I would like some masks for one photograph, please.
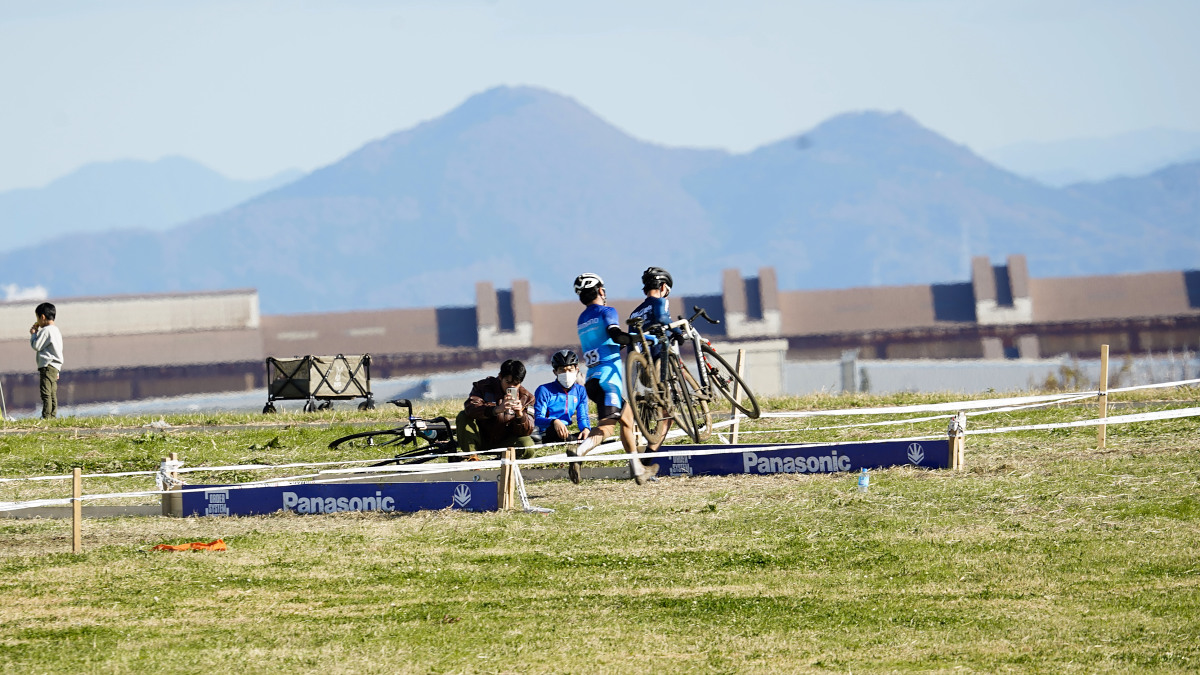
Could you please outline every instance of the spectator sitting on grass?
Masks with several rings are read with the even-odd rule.
[[[574,351],[563,349],[552,355],[551,364],[557,380],[540,386],[536,389],[534,409],[535,422],[542,436],[542,442],[547,443],[582,440],[587,437],[590,430],[588,411],[588,399],[585,389],[578,381],[578,358]],[[577,423],[577,431],[573,432],[569,429],[573,415]]]
[[[518,459],[529,459],[534,453],[531,447],[534,443],[532,436],[535,427],[531,413],[534,402],[534,396],[521,385],[526,375],[526,369],[521,361],[510,359],[502,364],[498,375],[474,382],[469,396],[464,405],[464,410],[456,416],[456,433],[459,451],[473,453],[500,448],[516,447]]]

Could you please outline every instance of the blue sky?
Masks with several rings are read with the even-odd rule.
[[[312,169],[335,161],[365,142],[443,114],[472,94],[500,84],[541,86],[573,97],[616,126],[641,139],[669,145],[746,150],[805,130],[840,112],[865,109],[903,110],[937,132],[980,151],[1013,143],[1108,135],[1153,127],[1200,131],[1200,2],[1177,0],[862,0],[772,2],[695,0],[566,2],[560,0],[399,2],[375,0],[193,2],[136,0],[64,1],[54,3],[0,3],[0,190],[38,186],[91,161],[185,155],[235,178],[257,178],[288,168]]]

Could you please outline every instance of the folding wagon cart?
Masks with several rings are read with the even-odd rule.
[[[332,408],[332,401],[365,398],[358,406],[361,411],[375,408],[370,385],[370,355],[348,356],[339,354],[335,356],[307,356],[282,359],[267,356],[266,365],[268,400],[263,410],[264,415],[276,412],[275,400],[305,400],[304,413]]]

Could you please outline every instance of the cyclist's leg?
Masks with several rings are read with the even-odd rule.
[[[597,407],[599,422],[589,433],[588,437],[575,449],[580,456],[589,452],[615,432],[615,424],[622,416],[622,410],[626,407],[623,395],[623,385],[619,366],[605,371],[597,377],[588,379],[584,386],[589,398]],[[631,414],[628,422],[633,423]]]
[[[632,409],[629,405],[625,404],[620,414],[621,430],[621,440],[627,454],[630,454],[629,462],[631,477],[640,485],[653,478],[658,470],[657,464],[644,465],[637,455],[636,438],[634,428],[634,421]]]

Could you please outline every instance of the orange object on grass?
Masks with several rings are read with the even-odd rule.
[[[226,551],[227,547],[223,539],[218,539],[209,543],[199,542],[195,542],[187,544],[173,545],[162,544],[154,546],[152,550],[161,551],[181,551],[198,550],[203,551],[207,550],[214,551]]]

